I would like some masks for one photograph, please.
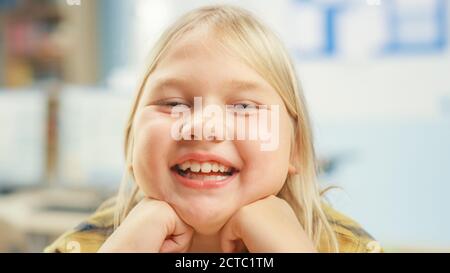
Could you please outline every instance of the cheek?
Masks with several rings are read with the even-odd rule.
[[[265,151],[261,149],[262,142],[258,141],[244,141],[236,143],[240,155],[245,163],[245,168],[241,173],[241,183],[248,203],[272,194],[277,194],[284,184],[288,174],[290,151],[290,127],[288,121],[281,121],[279,128],[279,143],[276,149],[269,151]]]
[[[245,169],[241,174],[241,180],[242,186],[245,190],[247,196],[251,197],[249,201],[253,201],[273,194],[277,194],[282,187],[287,176],[288,168],[288,156],[278,152],[259,151],[259,147],[253,147],[257,150],[250,151],[246,160]],[[249,149],[248,145],[246,149]]]
[[[241,171],[241,181],[247,203],[254,201],[272,194],[275,195],[280,191],[287,177],[289,164],[289,142],[280,143],[279,148],[274,151],[261,151],[260,147],[260,143],[250,142],[245,141],[237,145],[245,164],[245,169]]]
[[[166,180],[162,176],[167,175],[168,162],[167,161],[169,151],[172,144],[172,140],[170,136],[170,131],[172,123],[170,118],[161,116],[153,113],[148,113],[142,112],[135,121],[134,134],[133,165],[133,169],[136,181],[139,186],[147,196],[159,199],[168,191],[163,183],[158,182]]]

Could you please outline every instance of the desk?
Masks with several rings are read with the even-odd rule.
[[[87,218],[95,209],[100,204],[101,200],[95,192],[91,191],[80,191],[60,189],[38,189],[0,196],[0,222],[3,227],[0,227],[0,240],[7,247],[12,245],[16,249],[14,240],[25,241],[26,245],[26,249],[21,249],[24,242],[20,242],[21,247],[14,251],[19,251],[40,252],[47,244],[66,231],[74,227]],[[10,251],[7,249],[0,249],[0,252],[5,251]]]

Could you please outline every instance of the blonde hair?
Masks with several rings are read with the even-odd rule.
[[[239,8],[225,5],[200,8],[187,13],[179,19],[165,31],[155,45],[149,56],[149,62],[136,94],[126,126],[125,137],[125,151],[126,167],[117,198],[117,207],[115,217],[115,228],[120,224],[132,208],[141,193],[136,183],[129,183],[129,177],[134,181],[132,166],[132,155],[134,138],[133,133],[133,120],[147,79],[172,43],[183,35],[196,27],[206,25],[210,28],[220,44],[233,52],[258,73],[276,90],[283,100],[292,121],[293,128],[292,132],[291,155],[295,167],[299,172],[295,174],[289,174],[278,196],[288,202],[295,212],[299,221],[309,237],[317,247],[325,241],[327,246],[326,251],[339,251],[336,236],[322,207],[322,199],[317,180],[317,169],[311,127],[303,93],[296,75],[294,67],[285,49],[276,35],[260,22],[249,12]]]

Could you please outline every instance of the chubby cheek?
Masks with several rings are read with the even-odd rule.
[[[291,127],[288,118],[281,119],[279,127],[279,142],[276,148],[269,151],[262,149],[262,141],[246,141],[236,142],[240,155],[245,163],[245,169],[241,171],[240,176],[241,182],[241,186],[243,190],[243,198],[246,203],[250,203],[270,195],[276,195],[281,189],[287,177],[290,160],[290,133]]]
[[[143,110],[137,115],[134,125],[133,169],[136,182],[145,195],[149,197],[161,200],[171,191],[170,184],[160,182],[169,180],[167,168],[167,160],[171,145],[173,144],[170,135],[170,131],[172,123],[170,118],[158,116],[158,114]]]
[[[247,157],[243,160],[246,162],[245,169],[241,171],[240,175],[242,191],[244,199],[244,203],[247,204],[270,195],[276,195],[282,187],[287,176],[288,170],[289,153],[284,154],[280,151],[259,151],[259,144],[250,143],[252,144],[241,143],[243,154]]]

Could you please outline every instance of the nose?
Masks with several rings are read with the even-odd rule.
[[[183,139],[193,140],[202,140],[207,141],[220,142],[224,141],[224,121],[223,111],[216,105],[213,106],[209,105],[205,107],[205,110],[199,109],[201,110],[194,111],[193,115],[187,120],[183,124],[181,131],[182,135],[186,137]],[[211,111],[212,108],[207,107],[214,107],[216,111]]]

